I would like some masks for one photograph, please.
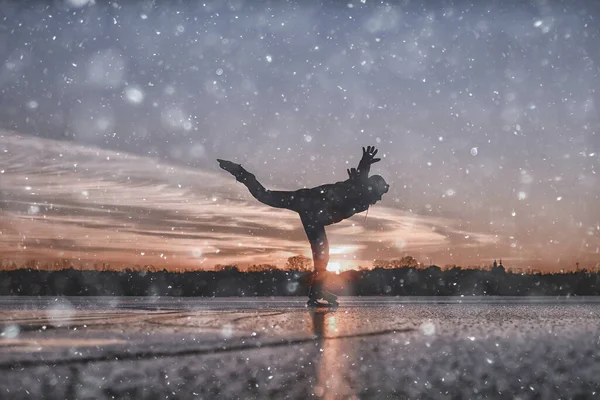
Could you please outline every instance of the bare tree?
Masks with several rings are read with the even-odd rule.
[[[302,255],[297,255],[288,258],[286,265],[286,269],[296,271],[310,271],[312,268],[312,263],[311,259]]]

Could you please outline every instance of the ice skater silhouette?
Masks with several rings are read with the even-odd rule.
[[[389,186],[381,176],[375,175],[369,177],[370,166],[382,159],[374,157],[378,151],[374,146],[368,146],[365,150],[363,146],[363,154],[358,166],[347,170],[348,176],[347,180],[311,188],[306,188],[293,191],[275,191],[269,190],[259,183],[254,174],[247,171],[240,165],[227,160],[217,159],[221,168],[229,172],[240,182],[244,184],[255,198],[262,203],[273,207],[291,210],[298,213],[311,246],[314,266],[314,270],[309,295],[308,306],[337,305],[337,296],[324,289],[324,278],[327,265],[329,261],[329,246],[325,230],[325,226],[339,222],[367,209],[381,199],[383,194],[388,192]],[[320,299],[326,300],[327,304],[319,302]]]

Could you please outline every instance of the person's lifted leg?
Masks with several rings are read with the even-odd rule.
[[[247,171],[240,165],[227,160],[217,159],[221,168],[229,172],[235,177],[237,181],[245,185],[253,196],[262,203],[273,207],[294,210],[293,207],[295,203],[295,192],[287,191],[274,191],[268,190],[256,179],[255,175]]]

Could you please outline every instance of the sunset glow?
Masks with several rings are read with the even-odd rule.
[[[283,268],[288,257],[300,254],[310,257],[311,251],[297,214],[290,211],[270,208],[259,203],[235,179],[225,179],[216,171],[188,169],[161,163],[154,159],[68,143],[15,135],[7,132],[0,137],[5,156],[1,162],[3,190],[0,253],[1,259],[22,261],[67,259],[78,265],[110,264],[112,268],[152,266],[174,270],[212,269],[215,264],[238,264],[242,269],[253,264],[274,264]],[[526,237],[517,240],[514,235],[472,230],[459,220],[429,215],[421,215],[384,204],[371,207],[367,222],[361,214],[327,228],[332,259],[327,270],[336,271],[372,266],[373,259],[390,259],[411,255],[423,263],[478,265],[500,257],[512,266],[534,265],[550,268],[569,251],[578,253],[580,262],[594,263],[596,245],[582,249],[570,248],[573,239],[554,240],[549,247]],[[22,156],[27,158],[27,164],[21,163]],[[595,239],[588,235],[585,240]]]
[[[330,247],[330,254],[333,255],[348,255],[353,253],[357,248],[357,246],[339,245],[334,245]]]
[[[339,273],[342,269],[341,264],[338,262],[331,262],[331,260],[328,264],[327,268],[327,271]]]

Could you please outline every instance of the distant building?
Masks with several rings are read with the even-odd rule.
[[[495,259],[494,261],[491,268],[491,272],[494,273],[504,273],[506,272],[504,267],[502,264],[502,260],[500,259],[499,265]]]

